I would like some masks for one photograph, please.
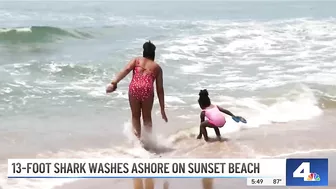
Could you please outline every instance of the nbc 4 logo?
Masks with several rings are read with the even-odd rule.
[[[311,173],[310,170],[310,163],[308,162],[303,162],[293,173],[293,178],[303,178],[305,182],[306,181],[320,181],[320,178],[318,174],[316,173]]]

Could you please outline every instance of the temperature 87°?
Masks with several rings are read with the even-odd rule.
[[[277,185],[278,184],[283,180],[281,179],[273,179],[273,184]]]

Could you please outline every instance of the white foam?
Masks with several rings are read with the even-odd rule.
[[[305,155],[315,153],[323,153],[336,152],[336,149],[311,149],[313,150],[301,151],[295,151],[288,153],[284,153],[270,156],[266,155],[259,155],[255,158],[281,158],[293,156],[298,155]]]
[[[229,21],[196,21],[200,33],[191,35],[189,34],[177,36],[175,40],[161,41],[163,45],[162,61],[167,62],[171,60],[185,60],[188,65],[175,65],[165,64],[168,66],[180,67],[184,74],[197,74],[201,72],[208,72],[207,68],[213,67],[211,73],[218,71],[223,65],[227,70],[227,65],[232,63],[233,67],[230,71],[239,71],[244,70],[243,73],[247,73],[251,65],[260,65],[256,68],[263,72],[242,77],[242,74],[237,74],[237,78],[241,77],[241,83],[232,83],[227,85],[231,88],[236,89],[249,85],[251,90],[257,90],[266,87],[274,87],[292,82],[293,80],[334,85],[336,79],[332,75],[332,63],[328,62],[336,58],[335,40],[329,40],[335,38],[335,34],[329,31],[336,29],[336,25],[333,19],[316,20],[306,19],[288,19],[290,20],[272,21],[265,22],[261,21],[231,22]],[[259,81],[253,85],[242,78],[248,78]],[[286,77],[281,77],[281,75],[286,75]]]
[[[318,64],[314,65],[309,65],[301,67],[298,67],[293,69],[289,69],[287,72],[297,73],[302,72],[306,72],[304,73],[314,71],[318,71],[320,70]]]
[[[145,150],[139,145],[135,142],[138,141],[133,134],[132,129],[130,122],[126,122],[123,127],[125,136],[129,139],[130,145],[116,146],[112,143],[110,148],[102,149],[97,149],[73,150],[64,150],[56,152],[48,152],[42,153],[37,155],[37,158],[102,158],[121,157],[144,158],[148,158],[153,157],[156,155]],[[7,164],[3,163],[4,164],[0,164],[0,180],[1,186],[5,189],[18,189],[16,188],[29,189],[33,188],[36,189],[51,189],[57,186],[63,185],[65,183],[73,182],[79,179],[7,179]],[[143,129],[143,139],[148,147],[153,148],[157,150],[168,148],[171,146],[170,141],[166,139],[162,136],[156,133],[151,134],[147,133]]]
[[[231,119],[231,117],[226,115],[227,122],[225,126],[220,129],[223,134],[228,133],[240,131],[243,128],[256,128],[262,125],[273,123],[282,123],[291,121],[302,120],[307,120],[320,115],[324,112],[322,110],[317,104],[317,100],[312,90],[306,86],[302,85],[300,88],[290,91],[286,94],[273,100],[274,102],[270,104],[265,104],[258,98],[236,98],[225,96],[213,96],[212,98],[217,100],[212,100],[212,103],[223,107],[231,111],[236,115],[242,116],[247,119],[247,124],[237,123]],[[200,111],[199,105],[194,103],[191,107],[196,110]],[[195,135],[198,131],[197,127],[188,131],[193,132]],[[208,136],[215,136],[213,132]]]
[[[320,81],[319,82],[319,84],[329,85],[336,86],[336,74],[330,73],[313,73],[308,75],[307,74],[305,81],[312,83],[316,83],[316,80]]]
[[[5,87],[0,90],[0,91],[4,93],[10,93],[14,90],[8,87]]]
[[[62,65],[59,65],[57,64],[52,63],[47,65],[49,66],[41,69],[52,73],[56,73],[62,71]]]
[[[148,132],[145,128],[146,127],[142,127],[141,132],[141,138],[140,140],[143,141],[146,146],[153,148],[167,148],[171,146],[171,145],[170,141],[165,139],[164,137],[159,134],[153,129],[152,132]],[[133,132],[133,129],[131,124],[129,121],[124,124],[124,128],[123,132],[126,137],[127,137],[129,142],[132,144],[138,144],[139,141],[135,136]]]
[[[234,81],[252,81],[255,80],[250,77],[247,77],[235,75],[226,75],[225,81],[226,80],[227,82]]]
[[[281,67],[270,65],[264,65],[266,66],[262,66],[258,67],[258,70],[264,71],[268,71],[281,70]]]
[[[12,31],[21,32],[32,32],[31,27],[26,27],[22,28],[3,28],[1,29],[0,27],[0,33],[4,33]]]
[[[94,89],[88,93],[90,96],[97,97],[105,97],[106,95],[105,89],[103,87],[99,87],[98,89],[98,87]]]
[[[290,92],[287,97],[283,97],[277,98],[276,102],[272,104],[267,106],[263,104],[258,105],[253,107],[249,107],[250,109],[254,109],[255,114],[250,118],[246,118],[249,120],[256,126],[273,122],[285,122],[297,120],[305,120],[310,119],[321,114],[322,114],[322,110],[318,107],[316,98],[313,93],[309,88],[302,86],[301,90],[297,91],[295,90]]]
[[[192,119],[190,118],[194,117],[194,115],[181,115],[176,117],[179,117],[177,118],[186,119]]]
[[[203,65],[205,64],[201,64],[200,63],[196,64],[190,65],[185,65],[181,66],[181,70],[185,73],[198,73],[204,71],[205,66]]]
[[[169,103],[176,103],[181,104],[185,104],[187,103],[180,98],[176,96],[171,96],[167,95],[166,97],[165,95],[165,101]]]

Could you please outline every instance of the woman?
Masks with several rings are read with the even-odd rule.
[[[133,188],[136,189],[154,189],[154,180],[151,178],[146,178],[143,183],[143,179],[140,179],[138,178],[133,180]],[[213,179],[211,178],[203,178],[202,181],[202,188],[205,189],[213,189]],[[169,189],[169,183],[166,181],[164,181],[163,185],[163,189]]]
[[[138,57],[131,60],[122,71],[117,74],[115,78],[107,88],[105,92],[110,93],[117,89],[117,84],[131,71],[133,71],[133,76],[131,81],[129,85],[129,102],[132,114],[132,121],[133,129],[134,133],[139,140],[141,136],[141,124],[140,120],[141,114],[146,131],[152,132],[152,119],[151,114],[153,105],[154,97],[154,80],[156,83],[156,88],[157,94],[159,101],[161,112],[162,119],[164,119],[167,123],[168,121],[165,111],[164,93],[163,82],[163,72],[160,66],[154,61],[155,55],[156,46],[149,41],[143,44],[143,57]]]
[[[152,178],[148,178],[144,179],[144,180],[140,178],[135,178],[137,179],[133,179],[133,188],[136,189],[154,189],[154,180]],[[167,181],[164,181],[163,185],[163,189],[169,189],[169,185]]]

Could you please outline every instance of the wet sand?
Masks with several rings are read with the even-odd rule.
[[[266,158],[279,157],[283,158],[288,157],[320,157],[329,158],[329,186],[324,188],[336,189],[336,139],[334,136],[335,130],[334,123],[336,123],[336,117],[331,112],[312,120],[292,122],[287,124],[278,123],[277,126],[273,125],[270,127],[266,126],[256,129],[245,130],[225,136],[230,140],[221,142],[212,142],[208,143],[192,138],[181,140],[176,145],[180,147],[175,151],[164,154],[164,157],[188,157],[211,158],[222,158],[227,157],[238,158],[236,157],[247,158],[262,157]],[[217,189],[230,188],[234,189],[247,188],[246,183],[246,179],[214,179],[211,183],[213,187],[204,188],[201,179],[154,179],[153,186],[157,189],[163,188],[165,181],[169,184],[169,189],[179,189],[182,187],[197,189]],[[118,188],[131,189],[133,188],[142,189],[138,180],[135,188],[134,188],[132,179],[84,179],[53,188],[56,189],[105,189]],[[308,188],[306,187],[278,187],[281,188]],[[256,188],[275,188],[273,187],[253,187]],[[189,144],[187,148],[185,144]]]
[[[239,189],[250,188],[246,184],[246,179],[144,179],[142,182],[141,179],[122,179],[117,181],[113,179],[91,179],[93,180],[85,179],[87,180],[78,181],[55,188],[56,189],[112,189],[116,188],[131,189],[179,189],[183,188],[204,189],[221,189],[226,188]],[[328,157],[330,161],[329,168],[329,187],[314,187],[317,188],[323,188],[336,189],[336,168],[336,154],[315,154],[315,156],[322,157]],[[269,187],[261,186],[263,187],[250,186],[257,189],[258,188],[270,189],[277,188],[291,188],[304,189],[308,187]],[[310,155],[309,157],[315,157]]]

